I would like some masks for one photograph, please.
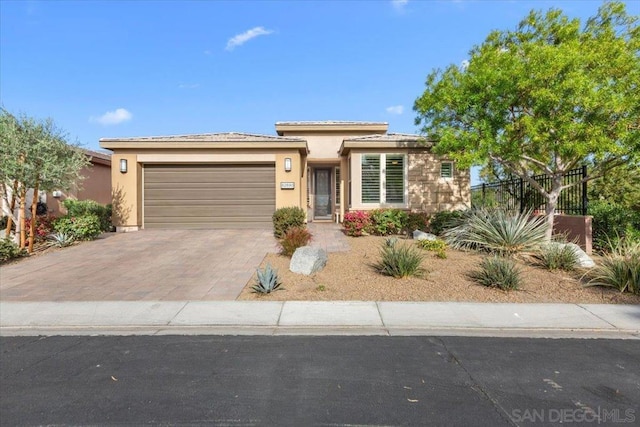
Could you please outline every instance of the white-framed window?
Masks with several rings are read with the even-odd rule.
[[[441,162],[440,173],[440,177],[445,179],[449,179],[453,178],[453,162],[448,162],[444,161],[446,162]]]
[[[401,205],[405,204],[407,183],[406,185],[406,154],[390,154],[362,154],[361,159],[361,202],[364,204],[388,204]]]

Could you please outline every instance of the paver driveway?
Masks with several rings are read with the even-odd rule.
[[[276,252],[276,243],[271,230],[146,230],[132,233],[108,233],[104,238],[38,256],[0,267],[0,301],[88,301],[111,300],[216,300],[235,299],[249,280],[267,252]]]

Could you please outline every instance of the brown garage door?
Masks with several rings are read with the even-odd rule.
[[[271,165],[144,165],[144,228],[187,228],[200,229],[223,228],[260,228],[271,227],[272,215],[275,210],[275,166]]]

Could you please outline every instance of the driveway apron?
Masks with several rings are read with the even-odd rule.
[[[247,283],[267,253],[278,251],[271,230],[144,230],[131,233],[109,233],[94,241],[40,255],[11,264],[0,266],[0,301],[61,301],[196,300],[234,300]]]

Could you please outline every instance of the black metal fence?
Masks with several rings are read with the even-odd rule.
[[[546,202],[543,196],[526,181],[519,178],[499,182],[479,184],[471,187],[471,198],[473,207],[499,207],[522,212],[529,210],[545,212]],[[582,182],[562,191],[558,203],[556,212],[571,215],[586,215],[588,203],[586,182]],[[563,184],[579,183],[587,176],[587,166],[572,170],[565,174]],[[532,177],[546,190],[550,190],[553,180],[547,175],[543,174]]]

